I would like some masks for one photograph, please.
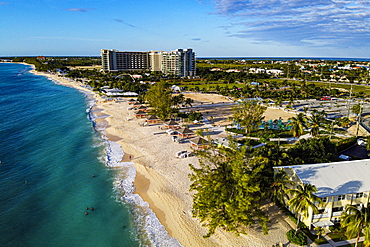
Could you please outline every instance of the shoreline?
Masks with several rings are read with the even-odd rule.
[[[120,147],[123,153],[122,159],[112,163],[131,163],[134,170],[135,168],[135,178],[133,182],[134,191],[133,194],[139,196],[143,201],[148,203],[148,209],[153,211],[155,215],[166,230],[169,235],[171,235],[165,219],[166,217],[164,211],[155,206],[154,202],[148,194],[149,186],[150,188],[151,181],[137,171],[136,167],[141,165],[134,161],[135,156],[140,158],[141,154],[135,151],[129,153],[124,150],[133,150],[132,146],[123,140],[122,136],[118,136],[114,131],[110,131],[110,121],[106,121],[110,117],[109,110],[103,105],[107,103],[110,104],[110,101],[107,101],[89,89],[83,87],[83,84],[49,73],[36,71],[34,66],[32,64],[19,63],[33,67],[29,72],[33,74],[46,77],[60,85],[70,87],[89,95],[95,101],[91,107],[91,111],[93,109],[94,118],[89,120],[95,123],[95,130],[105,136],[106,141],[117,143]],[[124,168],[119,164],[117,165],[106,165],[111,168]],[[122,187],[124,183],[121,179],[120,186]],[[134,204],[142,204],[135,199],[136,203]],[[175,246],[177,245],[176,241],[172,241]],[[164,233],[158,234],[160,236]],[[182,246],[179,243],[178,246]]]
[[[68,79],[47,73],[30,70],[32,74],[44,76],[58,82],[61,85],[71,87],[92,95],[95,101],[93,107],[98,116],[97,122],[104,122],[104,130],[102,134],[106,136],[107,140],[119,144],[124,154],[120,162],[132,163],[136,173],[133,183],[135,192],[142,200],[148,203],[148,207],[154,212],[159,221],[173,239],[168,240],[173,244],[168,246],[180,246],[175,240],[179,241],[182,246],[239,246],[262,247],[271,245],[277,242],[286,242],[286,227],[274,225],[274,228],[284,227],[283,229],[273,233],[271,228],[269,235],[264,236],[259,229],[251,229],[250,234],[237,237],[232,233],[219,230],[207,240],[202,237],[207,233],[207,229],[202,227],[198,219],[193,218],[191,213],[192,207],[192,197],[189,191],[190,180],[187,175],[190,173],[189,162],[195,165],[199,164],[196,157],[191,157],[184,159],[177,159],[174,155],[177,151],[190,150],[189,143],[178,144],[171,141],[171,137],[158,129],[158,125],[152,125],[144,127],[138,125],[144,120],[134,118],[128,108],[127,99],[121,101],[105,100],[82,84]]]

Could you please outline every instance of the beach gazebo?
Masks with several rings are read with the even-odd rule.
[[[191,146],[196,148],[199,149],[204,149],[208,147],[209,146],[209,142],[203,138],[199,137],[195,137],[197,138],[194,138],[190,140],[189,140],[191,144]]]
[[[177,129],[179,128],[179,124],[175,121],[174,120],[170,120],[165,122],[164,123],[165,128],[172,129]]]
[[[135,102],[134,104],[133,102],[133,107],[137,109],[138,108],[142,106],[143,105],[139,102]]]
[[[147,116],[147,113],[143,111],[139,111],[135,113],[135,117],[138,118],[143,118]]]
[[[185,128],[182,128],[178,130],[177,131],[179,136],[181,136],[183,138],[187,138],[191,137],[195,135],[195,133],[187,127],[183,127]]]
[[[146,118],[146,122],[149,124],[159,123],[161,120],[155,115],[150,115],[150,116]]]
[[[141,106],[135,109],[140,110],[146,112],[148,111],[148,108],[145,106],[141,105]]]
[[[128,99],[128,104],[131,105],[137,102],[135,99],[130,99],[129,101]]]

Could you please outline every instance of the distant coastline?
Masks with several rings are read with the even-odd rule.
[[[197,60],[208,60],[212,59],[221,60],[265,60],[284,61],[305,60],[315,60],[334,61],[349,61],[366,62],[370,62],[370,58],[340,58],[320,57],[197,57]]]

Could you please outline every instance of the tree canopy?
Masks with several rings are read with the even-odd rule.
[[[344,211],[341,216],[341,226],[346,229],[346,233],[349,238],[356,237],[356,241],[355,246],[357,247],[358,243],[360,237],[362,232],[364,233],[365,239],[363,246],[370,246],[370,207],[362,207],[359,209],[354,205],[348,205]]]
[[[147,102],[148,100],[148,102],[153,109],[154,114],[156,114],[160,119],[164,120],[169,117],[172,111],[171,107],[173,103],[172,97],[169,89],[163,81],[160,81],[151,87],[144,97]]]
[[[256,126],[262,119],[263,114],[267,108],[257,103],[259,102],[256,101],[243,101],[239,103],[234,107],[233,108],[233,117],[236,123],[240,124],[241,126],[246,128],[246,132],[248,133],[254,128],[252,127]]]
[[[190,176],[192,183],[190,189],[196,192],[193,198],[193,216],[199,218],[204,226],[208,227],[208,233],[205,237],[211,236],[218,227],[237,234],[246,233],[247,227],[257,224],[261,226],[265,234],[269,233],[267,227],[268,217],[262,208],[263,202],[268,196],[267,189],[272,184],[273,176],[273,171],[272,167],[268,165],[268,159],[261,157],[255,157],[246,159],[246,148],[236,149],[219,150],[219,155],[215,155],[210,152],[202,152],[200,159],[200,169],[190,164],[190,167],[193,172]]]

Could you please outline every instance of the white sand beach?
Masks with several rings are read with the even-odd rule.
[[[184,246],[233,246],[264,247],[271,246],[279,242],[287,243],[285,233],[291,228],[289,220],[274,207],[270,207],[269,214],[271,219],[269,235],[264,235],[259,228],[251,228],[248,234],[237,237],[235,234],[219,230],[207,240],[202,237],[208,231],[201,226],[198,219],[193,218],[191,213],[192,207],[192,197],[189,191],[190,181],[188,177],[190,170],[188,164],[199,164],[196,157],[181,159],[175,157],[175,152],[183,150],[191,151],[189,142],[179,144],[171,140],[171,136],[160,129],[158,124],[144,127],[140,125],[145,119],[135,119],[133,110],[128,110],[128,104],[127,99],[115,100],[105,100],[95,93],[96,104],[93,109],[99,111],[102,117],[98,121],[105,121],[107,125],[105,133],[109,140],[119,143],[126,154],[122,161],[132,161],[137,173],[135,183],[136,191],[150,206],[171,236],[177,239]],[[45,76],[58,81],[60,84],[88,92],[92,92],[82,84],[69,79],[46,73],[34,72],[35,74]],[[267,119],[276,119],[280,117],[286,119],[294,114],[272,109],[268,109],[265,114]],[[222,96],[215,96],[211,100],[207,98],[197,98],[196,95],[192,95],[195,101],[194,108],[198,105],[197,101],[218,103],[229,101]],[[213,131],[218,132],[224,123],[220,121],[213,126]],[[201,125],[196,128],[212,128],[212,126]],[[195,130],[195,125],[190,127]]]

